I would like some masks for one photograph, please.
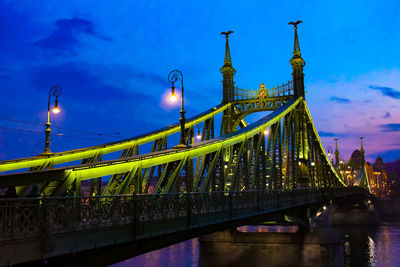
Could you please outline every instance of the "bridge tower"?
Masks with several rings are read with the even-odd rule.
[[[230,31],[220,33],[225,36],[226,42],[225,49],[224,64],[221,68],[220,71],[223,76],[223,98],[222,103],[227,103],[233,101],[235,97],[234,94],[234,76],[236,72],[232,65],[229,44],[229,35],[234,32],[230,30]],[[223,114],[223,118],[221,132],[222,134],[226,134],[230,133],[234,131],[233,126],[234,123],[233,118],[233,112],[232,108],[228,108],[230,109],[225,110]]]
[[[303,67],[305,66],[305,62],[301,56],[300,48],[299,43],[297,31],[297,25],[303,22],[299,20],[296,22],[289,22],[289,25],[294,25],[294,45],[293,56],[291,60],[289,61],[292,66],[293,72],[292,71],[294,92],[295,96],[303,96],[304,98],[304,78]]]
[[[225,35],[226,43],[225,49],[224,64],[222,68],[221,66],[220,72],[222,73],[223,77],[223,103],[226,103],[234,100],[234,76],[236,72],[236,71],[232,66],[229,44],[229,35],[234,32],[233,31],[230,31],[226,32],[221,32],[222,35]]]
[[[335,166],[338,167],[340,162],[339,156],[340,154],[339,155],[338,145],[337,140],[338,142],[338,138],[336,138],[334,139],[336,143],[335,156]]]

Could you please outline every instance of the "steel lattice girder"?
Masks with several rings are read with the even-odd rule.
[[[86,148],[56,153],[49,156],[40,156],[4,161],[0,162],[0,172],[3,172],[27,168],[44,169],[51,165],[51,166],[68,162],[72,162],[78,160],[83,160],[92,158],[99,154],[102,155],[118,151],[124,150],[160,139],[178,132],[180,131],[180,124],[177,123],[158,130],[129,139],[105,144]],[[231,106],[231,102],[225,104],[221,104],[210,109],[190,119],[188,119],[185,125],[186,129],[192,128],[195,125],[209,119],[222,112]]]
[[[169,163],[178,162],[178,169],[172,170],[174,179],[180,172],[187,159],[193,159],[213,153],[220,153],[224,149],[228,149],[238,144],[242,144],[262,132],[267,128],[278,122],[297,107],[304,107],[305,114],[309,119],[312,126],[314,136],[316,137],[320,152],[326,164],[337,181],[341,182],[334,169],[330,163],[321,143],[304,100],[301,97],[296,99],[292,99],[283,107],[253,124],[236,132],[220,137],[194,144],[192,148],[182,150],[174,149],[142,155],[132,157],[128,159],[115,160],[69,167],[63,168],[56,168],[51,170],[30,172],[8,175],[3,175],[0,179],[0,186],[4,186],[11,183],[17,185],[29,184],[40,181],[63,181],[78,180],[80,181],[105,176],[131,172],[136,169],[142,169]],[[169,181],[169,185],[168,192],[173,191],[173,181]],[[237,160],[241,160],[240,154]]]

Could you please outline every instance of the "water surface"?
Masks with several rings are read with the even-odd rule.
[[[383,267],[400,266],[400,224],[393,224],[389,225],[382,225],[378,227],[361,227],[357,226],[349,227],[335,227],[331,229],[344,240],[343,248],[344,252],[343,266],[348,267],[370,266],[377,267]],[[117,267],[129,266],[152,267],[158,266],[189,267],[194,267],[199,265],[200,246],[197,239],[193,239],[138,256],[116,264],[111,265]],[[244,230],[260,232],[277,231],[276,227],[270,229],[249,227],[240,229]]]

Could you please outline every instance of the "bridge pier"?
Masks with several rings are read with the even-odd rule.
[[[371,226],[375,226],[379,223],[377,210],[370,205],[366,199],[358,198],[361,203],[353,199],[343,198],[324,206],[318,205],[286,210],[280,213],[270,214],[263,219],[267,221],[275,221],[275,225],[269,224],[249,226],[243,232],[239,228],[213,233],[199,238],[200,246],[199,266],[314,266],[344,266],[348,257],[345,253],[345,249],[348,244],[347,230],[356,228],[367,229]],[[364,207],[362,204],[364,200],[366,201]],[[293,230],[295,226],[299,230]],[[353,239],[358,237],[351,235]],[[354,204],[349,204],[351,200]]]
[[[343,240],[327,228],[322,231],[289,233],[243,232],[235,230],[214,233],[203,237],[199,238],[200,247],[199,266],[316,266],[344,266]]]
[[[374,205],[375,201],[369,199],[365,196],[361,195],[356,195],[349,197],[345,197],[335,200],[333,205],[329,208],[326,220],[320,225],[331,226],[352,226],[356,225],[363,226],[372,226],[379,225],[380,222],[379,217],[379,212]]]

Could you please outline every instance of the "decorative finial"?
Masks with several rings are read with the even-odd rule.
[[[303,22],[301,20],[297,20],[299,21],[293,22],[292,21],[287,24],[290,25],[294,25],[294,28],[297,29],[297,25]]]
[[[229,39],[229,35],[233,33],[234,32],[230,30],[227,32],[221,32],[222,35],[225,35],[227,40]]]

